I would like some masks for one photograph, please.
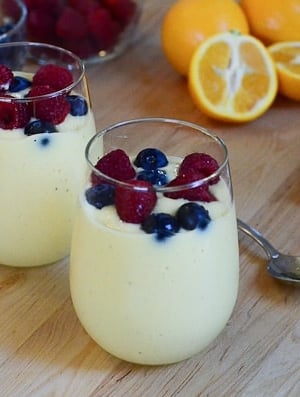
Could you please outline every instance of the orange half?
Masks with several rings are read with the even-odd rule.
[[[194,102],[204,113],[213,118],[225,121],[242,122],[253,120],[263,114],[271,105],[276,95],[278,86],[277,75],[274,63],[270,54],[265,46],[253,36],[227,32],[211,36],[199,45],[193,55],[190,65],[188,80],[189,89]]]
[[[282,42],[271,45],[268,49],[275,63],[278,75],[279,85],[279,92],[283,95],[291,99],[295,100],[300,101],[300,41],[290,41],[288,42]]]

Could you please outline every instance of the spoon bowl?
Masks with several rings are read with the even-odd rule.
[[[300,256],[287,255],[280,252],[271,245],[269,241],[264,238],[259,231],[248,225],[239,219],[237,219],[238,229],[258,243],[264,250],[268,258],[268,262],[267,269],[271,276],[282,281],[296,283],[300,283]]]

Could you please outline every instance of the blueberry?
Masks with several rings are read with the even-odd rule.
[[[27,79],[23,77],[19,76],[15,76],[17,77],[14,77],[9,87],[9,91],[12,92],[18,92],[23,90],[31,86],[31,82]]]
[[[0,35],[4,34],[11,30],[15,25],[12,23],[5,23],[4,25],[0,26]]]
[[[67,99],[71,106],[71,110],[70,111],[71,115],[76,116],[82,116],[88,113],[88,105],[86,100],[82,96],[76,95],[69,95],[68,94]]]
[[[205,229],[211,220],[208,212],[203,206],[198,204],[194,202],[189,202],[179,207],[176,214],[176,218],[178,222],[181,227],[187,230],[193,230],[197,228]]]
[[[168,162],[167,158],[163,152],[158,149],[152,148],[147,148],[141,151],[140,151],[134,161],[134,165],[138,167],[142,168],[145,170],[154,170],[158,168],[166,166]]]
[[[57,132],[57,130],[55,126],[51,123],[46,121],[43,121],[38,119],[30,122],[25,126],[24,130],[24,134],[29,136],[37,134],[46,133],[50,133]]]
[[[166,184],[167,182],[167,178],[165,170],[157,169],[155,170],[143,170],[139,172],[138,171],[137,178],[139,180],[144,180],[149,182],[154,185],[161,186]]]
[[[92,205],[98,209],[100,209],[106,206],[110,205],[114,203],[115,193],[115,187],[111,185],[102,183],[103,184],[96,185],[92,187],[87,189],[85,193],[86,201],[87,199],[88,203]]]
[[[174,236],[179,230],[179,226],[176,219],[172,215],[165,213],[155,213],[157,214],[152,214],[148,217],[142,222],[141,227],[146,233],[156,233],[156,238],[160,241],[166,238]]]

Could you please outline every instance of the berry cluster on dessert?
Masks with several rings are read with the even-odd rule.
[[[34,40],[57,45],[67,49],[73,52],[82,58],[85,59],[95,55],[101,51],[112,51],[122,38],[125,31],[137,21],[139,13],[139,9],[136,0],[24,0],[28,10],[28,20],[27,25],[29,36]]]
[[[122,221],[135,224],[140,224],[141,229],[147,234],[155,234],[158,240],[163,240],[176,234],[181,229],[189,230],[200,229],[205,229],[211,220],[209,212],[202,204],[212,202],[217,200],[211,191],[210,186],[219,183],[219,176],[212,177],[207,181],[195,187],[180,189],[180,186],[191,184],[201,179],[206,178],[216,173],[219,167],[217,160],[205,153],[193,153],[186,156],[179,166],[175,177],[168,172],[169,160],[163,152],[155,148],[146,148],[139,152],[133,161],[122,149],[114,150],[106,154],[96,163],[95,167],[102,175],[94,171],[91,175],[91,185],[85,192],[85,197],[88,203],[98,209],[111,205],[115,206],[116,213]],[[163,198],[175,200],[181,199],[175,212],[171,213],[160,212],[156,211],[156,203]],[[160,191],[159,187],[179,187],[170,191]],[[113,179],[125,183],[113,183]]]
[[[65,120],[68,115],[77,116],[83,116],[87,114],[88,110],[88,106],[85,98],[79,95],[74,94],[66,89],[73,83],[73,77],[69,70],[63,67],[52,64],[42,65],[33,76],[14,72],[4,64],[0,64],[0,128],[6,130],[23,129],[25,135],[32,135],[46,132],[50,133],[58,131],[57,126]]]

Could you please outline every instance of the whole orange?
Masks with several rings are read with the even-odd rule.
[[[285,41],[300,40],[300,0],[240,0],[240,4],[247,17],[251,33],[266,44],[271,44],[277,42]]]
[[[241,8],[237,2],[233,0],[177,0],[168,10],[164,17],[161,29],[161,38],[162,48],[166,57],[170,63],[180,74],[187,75],[191,58],[195,49],[197,48],[198,44],[208,37],[214,34],[226,31],[235,30],[245,33],[249,33],[248,22]]]

